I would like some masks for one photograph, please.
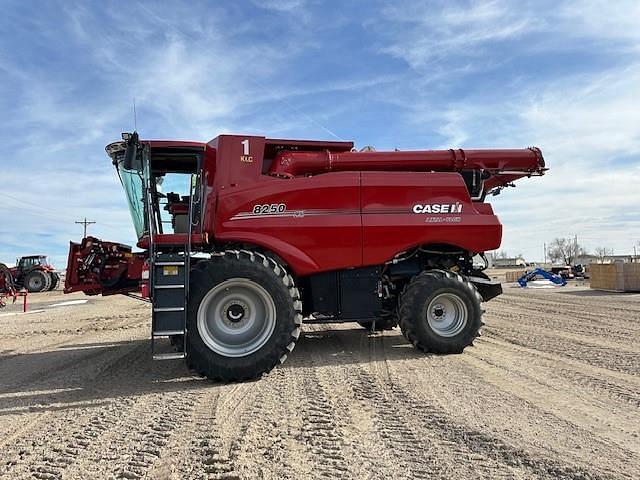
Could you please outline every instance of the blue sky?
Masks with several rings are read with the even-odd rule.
[[[209,140],[220,133],[250,133],[278,137],[355,140],[357,146],[372,145],[379,149],[465,148],[541,146],[551,170],[546,177],[525,180],[491,201],[505,226],[503,249],[541,260],[543,241],[575,234],[590,251],[601,245],[628,254],[640,237],[640,1],[470,1],[324,2],[308,0],[149,2],[2,1],[0,45],[0,173],[3,212],[0,218],[0,261],[11,262],[20,254],[49,253],[58,267],[64,267],[68,241],[81,238],[81,227],[73,222],[85,216],[99,223],[89,227],[90,234],[132,244],[134,235],[121,187],[102,148],[133,127],[132,102],[136,98],[138,129],[145,138]]]

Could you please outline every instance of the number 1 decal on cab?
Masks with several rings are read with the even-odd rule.
[[[243,163],[253,163],[253,158],[250,154],[249,143],[249,139],[246,139],[241,142],[241,144],[243,148],[243,152],[239,160]]]

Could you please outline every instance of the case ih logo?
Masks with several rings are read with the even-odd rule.
[[[463,203],[458,202],[451,204],[447,203],[441,204],[418,204],[414,205],[412,209],[413,213],[418,214],[428,213],[429,214],[440,214],[461,213],[463,208]]]

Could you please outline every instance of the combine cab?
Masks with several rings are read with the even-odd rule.
[[[304,322],[356,322],[371,330],[399,328],[417,349],[437,353],[461,353],[479,334],[483,324],[481,303],[501,294],[501,287],[484,275],[484,252],[500,247],[502,227],[486,198],[523,177],[542,175],[546,169],[540,150],[461,150],[389,152],[354,151],[352,142],[298,141],[249,136],[222,135],[207,143],[168,141],[141,141],[135,132],[106,147],[124,188],[138,241],[139,253],[124,245],[91,238],[71,244],[65,292],[83,291],[89,294],[138,294],[152,302],[152,349],[155,359],[189,358],[189,364],[203,375],[222,380],[241,380],[256,377],[284,361],[295,346]],[[158,340],[170,339],[176,351],[158,353]]]

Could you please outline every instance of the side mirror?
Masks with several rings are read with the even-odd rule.
[[[132,170],[135,159],[136,160],[139,142],[139,137],[136,131],[131,134],[123,134],[123,137],[126,141],[126,147],[123,164],[125,170]]]

